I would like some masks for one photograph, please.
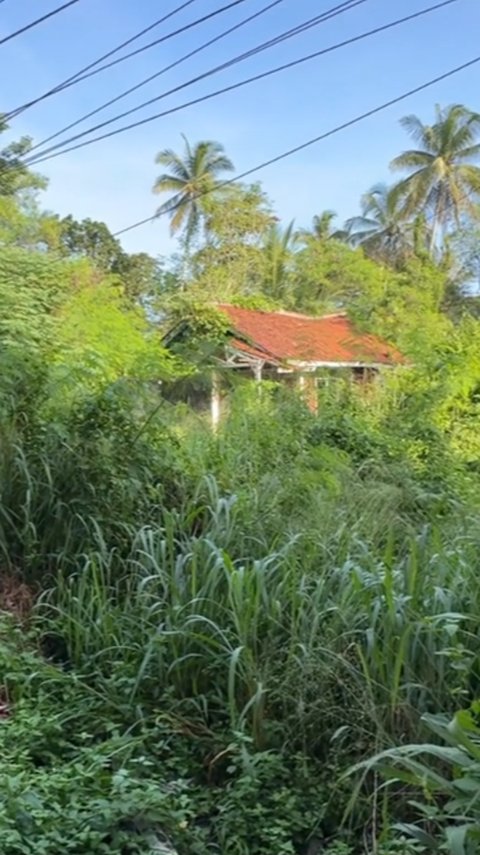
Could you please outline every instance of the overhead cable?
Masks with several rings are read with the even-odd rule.
[[[184,62],[254,20],[258,18],[281,3],[285,2],[285,0],[273,0],[265,6],[207,41],[138,83],[114,97],[48,137],[35,144],[29,151],[33,151],[43,146],[54,139],[121,100]]]
[[[78,134],[72,136],[44,150],[33,156],[32,161],[63,148],[71,143],[107,126],[151,104],[159,101],[215,74],[231,67],[288,39],[300,34],[317,25],[364,3],[370,0],[343,0],[345,1],[308,20],[303,22],[252,48],[192,78],[129,110],[119,114],[106,121],[90,127]],[[220,94],[224,91],[228,91],[230,87],[228,87],[201,99],[206,100],[216,94]],[[194,101],[185,103],[176,108],[172,112],[190,105]],[[41,145],[51,140],[49,139],[34,146],[31,151],[38,149]],[[233,88],[244,85],[244,81],[239,84],[235,84]],[[445,0],[447,3],[458,2],[458,0]],[[168,114],[160,113],[159,117]]]
[[[78,0],[69,0],[69,1],[38,18],[19,29],[0,39],[0,45],[3,45],[16,37],[26,32],[70,7],[80,1]]]
[[[459,1],[460,0],[443,0],[441,2],[412,14],[398,19],[310,54],[304,56],[227,86],[145,118],[92,138],[70,145],[70,143],[80,139],[92,132],[105,126],[151,103],[177,91],[189,84],[182,84],[169,92],[150,100],[146,103],[72,137],[49,148],[25,160],[27,164],[40,163],[78,149],[117,135],[180,111],[186,108],[206,101],[218,96],[238,89],[244,86],[298,66],[306,62],[385,31]],[[241,60],[237,57],[199,77],[202,79]]]
[[[60,92],[113,66],[123,62],[131,57],[148,50],[155,45],[162,43],[205,22],[229,9],[246,2],[246,0],[232,0],[226,5],[190,22],[189,23],[130,53],[116,59],[104,65],[99,65],[103,60],[116,53],[125,46],[138,38],[146,32],[176,14],[181,10],[190,5],[197,0],[187,0],[149,27],[100,58],[96,60],[60,84],[29,102],[9,112],[5,117],[8,120],[15,117],[29,108]]]

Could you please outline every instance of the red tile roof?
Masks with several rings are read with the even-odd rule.
[[[344,314],[317,317],[285,312],[266,312],[222,304],[217,307],[229,318],[235,338],[233,342],[235,347],[259,358],[276,363],[346,364],[363,365],[373,364],[390,365],[405,362],[401,354],[382,340],[374,336],[357,332]]]

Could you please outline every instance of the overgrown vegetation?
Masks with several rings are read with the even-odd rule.
[[[126,254],[103,224],[46,215],[32,194],[42,184],[21,165],[28,140],[0,154],[6,178],[0,201],[0,550],[2,575],[0,589],[0,835],[2,855],[177,853],[181,855],[343,855],[479,851],[478,754],[480,524],[478,515],[480,344],[477,299],[469,284],[475,268],[477,172],[455,172],[454,130],[472,150],[479,117],[458,108],[438,113],[435,133],[422,132],[429,146],[444,146],[451,184],[421,198],[414,180],[388,199],[377,188],[364,202],[364,215],[377,215],[378,227],[357,219],[341,232],[333,232],[331,211],[317,217],[312,233],[280,228],[260,186],[215,191],[219,170],[231,168],[220,146],[188,147],[186,164],[169,150],[158,161],[176,169],[177,184],[161,175],[155,189],[179,192],[184,210],[172,226],[186,229],[178,266]],[[318,413],[312,413],[297,394],[278,384],[232,383],[228,411],[215,433],[204,416],[178,400],[181,384],[203,384],[226,326],[211,303],[229,299],[244,305],[313,311],[345,308],[359,327],[384,335],[405,352],[407,363],[367,390],[342,377],[320,387]],[[162,344],[161,331],[188,317],[190,334],[173,353]],[[393,231],[380,218],[399,215]],[[470,205],[458,202],[456,179]],[[459,204],[449,217],[448,199]]]

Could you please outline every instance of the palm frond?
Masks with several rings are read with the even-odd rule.
[[[423,124],[419,118],[415,114],[410,114],[400,119],[400,123],[413,139],[425,146],[429,128]]]
[[[153,187],[153,192],[156,193],[171,192],[169,191],[178,192],[183,191],[185,187],[185,182],[181,179],[163,172],[160,176],[158,176]]]
[[[166,214],[170,214],[170,231],[172,235],[181,229],[187,214],[187,200],[184,195],[178,194],[169,199],[158,208],[156,212],[157,217]]]
[[[405,170],[429,167],[435,158],[435,154],[418,150],[406,150],[399,155],[390,162],[390,168],[393,170]]]
[[[469,160],[474,160],[480,158],[480,143],[476,143],[460,150],[456,156],[458,161]]]
[[[476,195],[480,194],[480,168],[470,164],[463,164],[457,169],[458,178],[464,189],[464,195]]]
[[[155,162],[171,170],[172,174],[185,181],[189,179],[189,173],[185,165],[180,156],[170,149],[165,149],[156,155]]]
[[[345,229],[350,235],[354,232],[367,232],[377,230],[379,225],[377,220],[363,216],[355,216],[348,219],[345,223]]]

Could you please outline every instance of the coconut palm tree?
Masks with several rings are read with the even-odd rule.
[[[307,243],[314,241],[324,241],[334,239],[345,240],[347,234],[342,230],[334,230],[333,223],[337,216],[336,212],[327,208],[319,214],[314,216],[312,220],[312,225],[310,229],[300,230],[299,237]]]
[[[361,199],[361,216],[354,217],[346,221],[345,229],[349,237],[349,242],[355,246],[362,246],[368,255],[379,260],[395,264],[403,260],[412,251],[413,237],[413,229],[411,220],[406,213],[402,198],[397,188],[380,183],[371,188]]]
[[[198,232],[204,213],[204,197],[216,188],[220,174],[234,170],[233,162],[226,156],[223,145],[214,141],[200,141],[192,147],[184,135],[185,152],[181,156],[171,149],[163,149],[156,157],[156,163],[168,169],[156,179],[153,189],[155,194],[168,193],[174,194],[157,210],[157,215],[167,212],[170,216],[170,228],[173,235],[183,229],[185,243],[187,247]]]
[[[420,148],[405,151],[391,162],[391,169],[409,172],[408,176],[398,184],[398,192],[405,197],[405,213],[412,215],[423,209],[430,217],[432,225],[431,238],[431,251],[436,246],[439,229],[444,233],[452,221],[458,225],[463,214],[473,214],[475,201],[480,191],[480,167],[474,165],[474,161],[480,159],[480,114],[471,111],[462,105],[453,105],[443,109],[436,106],[436,120],[433,125],[424,125],[416,115],[410,115],[403,118],[400,122]]]
[[[291,221],[284,230],[276,223],[271,225],[264,241],[263,250],[265,265],[264,286],[269,296],[280,299],[285,296],[289,282],[290,266],[298,239],[298,235],[294,232],[294,221]]]
[[[311,234],[318,240],[323,240],[328,239],[333,236],[334,232],[332,225],[337,216],[336,212],[327,208],[319,214],[314,216],[312,220],[312,225]]]

